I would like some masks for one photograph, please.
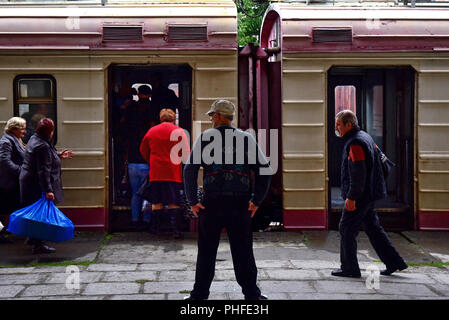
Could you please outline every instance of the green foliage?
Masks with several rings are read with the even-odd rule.
[[[259,38],[263,15],[266,4],[265,3],[259,4],[260,3],[255,3],[251,0],[243,0],[239,1],[236,1],[238,12],[238,42],[239,46],[244,46],[249,43],[259,44]],[[254,18],[246,15],[241,9],[240,4],[243,4],[245,12],[251,15],[256,15],[260,13],[258,17]]]

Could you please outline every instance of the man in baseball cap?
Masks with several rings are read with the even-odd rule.
[[[222,99],[220,99],[213,102],[210,109],[206,114],[212,117],[213,113],[217,113],[224,116],[235,116],[235,106],[231,101]]]

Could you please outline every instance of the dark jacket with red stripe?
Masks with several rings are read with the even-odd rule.
[[[345,140],[341,170],[341,194],[344,199],[348,199],[365,202],[369,202],[383,198],[386,194],[386,190],[385,181],[383,177],[381,164],[376,152],[377,147],[371,136],[358,128],[354,128],[343,137]]]

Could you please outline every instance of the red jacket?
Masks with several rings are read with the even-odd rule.
[[[164,122],[149,129],[142,141],[140,147],[140,152],[143,158],[150,164],[149,181],[172,181],[182,183],[182,161],[187,160],[190,152],[189,143],[186,135],[183,129],[169,122]],[[171,135],[175,141],[170,141]]]

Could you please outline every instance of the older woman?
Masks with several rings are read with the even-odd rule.
[[[20,183],[20,188],[21,202],[23,207],[30,205],[39,200],[44,192],[46,198],[58,203],[62,201],[63,197],[61,177],[61,159],[72,158],[72,151],[68,150],[58,153],[51,142],[54,131],[54,122],[49,118],[44,118],[38,121],[36,129],[36,133],[32,135],[28,142],[19,179]],[[55,251],[55,249],[47,246],[41,240],[33,239],[28,239],[27,243],[34,245],[32,250],[33,254],[40,253],[50,253]]]
[[[1,212],[8,215],[14,211],[20,208],[19,174],[24,159],[25,145],[22,140],[26,132],[26,123],[25,119],[18,117],[13,117],[7,121],[4,131],[6,131],[0,140],[0,203]],[[0,234],[0,243],[12,242]]]
[[[143,158],[149,160],[150,167],[149,176],[150,185],[149,186],[150,199],[149,200],[152,204],[152,210],[158,220],[159,214],[163,212],[165,206],[169,207],[166,213],[172,217],[171,221],[175,230],[175,237],[182,237],[179,228],[179,220],[182,213],[181,209],[183,188],[182,169],[182,160],[186,160],[190,152],[189,147],[188,140],[182,128],[175,125],[175,113],[170,109],[162,109],[159,114],[161,123],[151,128],[144,137],[140,146],[140,151]]]

